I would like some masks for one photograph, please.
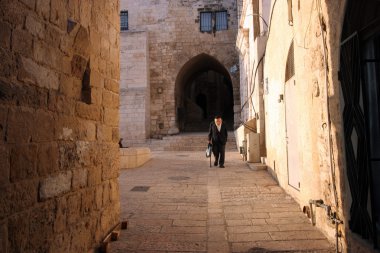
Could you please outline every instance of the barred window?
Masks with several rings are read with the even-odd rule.
[[[125,31],[128,30],[128,11],[124,10],[120,12],[120,29],[121,31]]]
[[[201,12],[200,15],[200,30],[203,32],[211,32],[212,30],[212,12]]]
[[[216,13],[216,30],[218,31],[222,30],[226,30],[228,29],[227,12],[228,11],[219,11],[217,12]]]

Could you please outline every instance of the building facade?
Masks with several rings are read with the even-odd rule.
[[[238,57],[235,46],[235,40],[238,26],[236,1],[232,0],[224,1],[193,1],[181,0],[177,1],[163,0],[158,1],[154,0],[144,1],[121,0],[120,10],[129,26],[121,34],[121,38],[120,135],[125,145],[144,142],[148,138],[159,138],[166,135],[196,131],[207,131],[209,123],[216,114],[221,114],[231,130],[240,123],[240,106]]]
[[[378,67],[380,25],[379,21],[380,5],[378,1],[364,1],[350,0],[332,1],[262,0],[260,1],[243,1],[241,10],[240,27],[237,43],[240,53],[241,88],[246,97],[242,96],[241,101],[249,100],[253,107],[246,106],[243,119],[247,124],[253,120],[257,124],[252,131],[259,135],[261,126],[257,121],[265,119],[265,151],[258,151],[261,157],[266,155],[266,163],[270,171],[282,187],[296,199],[305,212],[314,218],[316,224],[333,242],[337,241],[337,247],[344,252],[371,252],[379,246],[380,210],[379,206],[380,192],[379,155],[378,148],[380,143],[379,112],[379,71]],[[255,74],[261,70],[255,66],[263,61],[262,76]],[[260,45],[264,40],[265,46]]]

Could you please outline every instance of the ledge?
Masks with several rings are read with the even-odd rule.
[[[151,152],[149,148],[120,148],[120,168],[123,169],[127,169],[136,168],[141,166],[151,159]]]

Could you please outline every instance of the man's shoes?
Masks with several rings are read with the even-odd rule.
[[[216,160],[214,163],[214,166],[218,166],[218,162]]]
[[[219,165],[220,168],[225,168],[224,165]]]

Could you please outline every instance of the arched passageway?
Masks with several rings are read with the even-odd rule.
[[[206,54],[201,54],[194,57],[185,64],[178,73],[176,80],[176,88],[175,93],[177,114],[176,119],[180,132],[196,132],[207,131],[210,122],[216,114],[221,115],[226,123],[229,130],[233,129],[234,120],[233,101],[233,95],[232,82],[229,74],[225,67],[216,59]]]

